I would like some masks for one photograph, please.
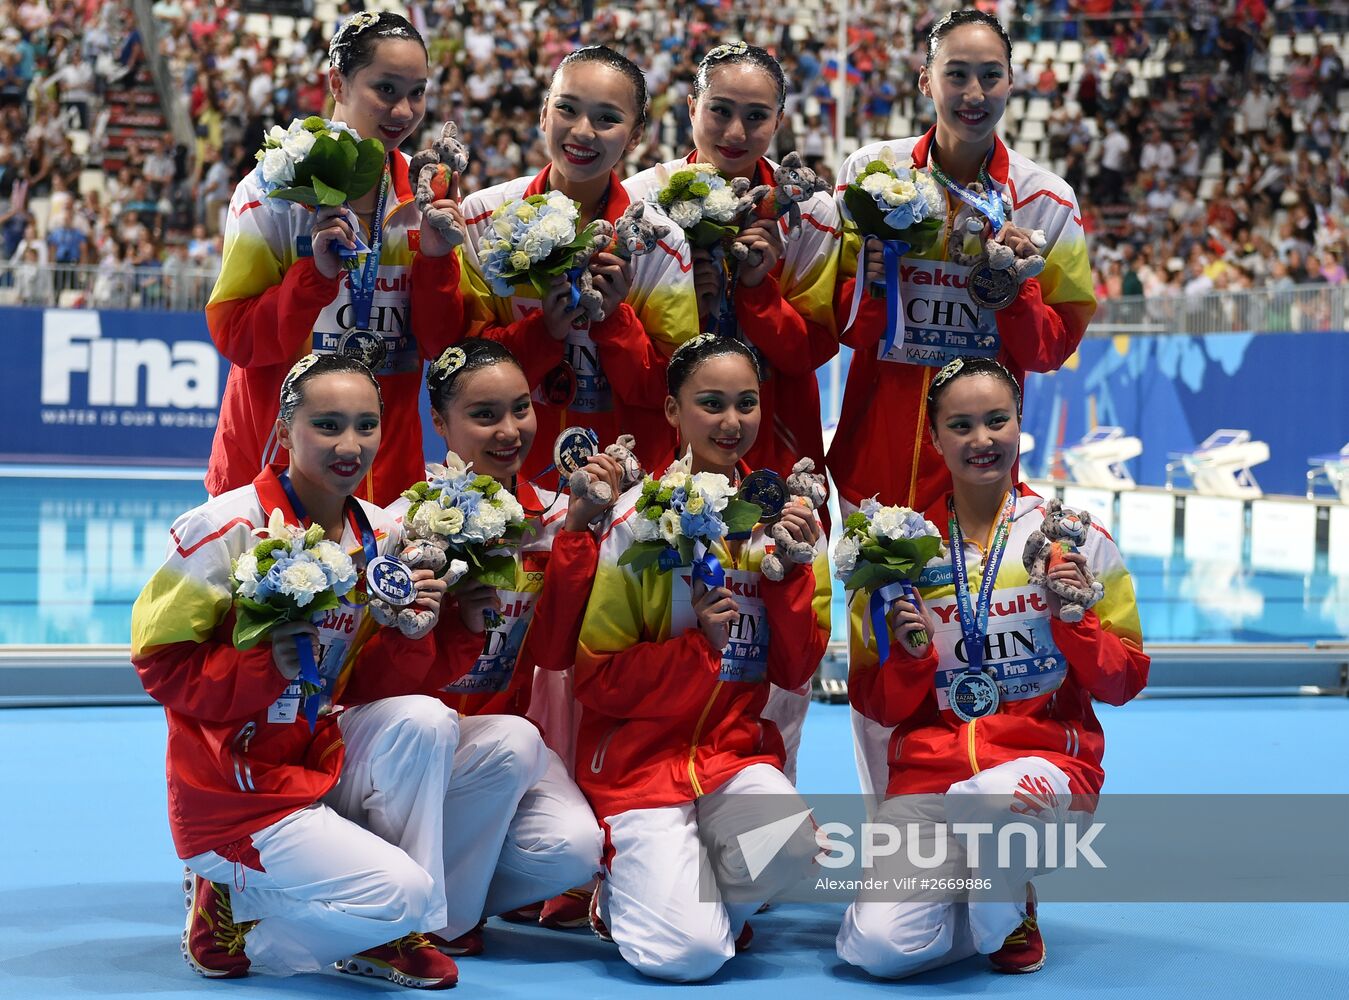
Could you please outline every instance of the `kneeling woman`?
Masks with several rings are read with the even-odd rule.
[[[514,493],[533,525],[516,557],[515,585],[500,591],[478,584],[457,587],[452,597],[476,634],[467,636],[449,620],[440,629],[438,676],[451,679],[433,693],[461,716],[461,754],[456,756],[456,778],[466,764],[459,759],[470,745],[495,743],[514,747],[516,756],[532,763],[518,770],[514,787],[487,779],[452,788],[445,805],[447,877],[452,896],[446,929],[432,940],[448,954],[478,954],[483,950],[479,924],[484,916],[507,913],[589,883],[599,869],[601,838],[594,816],[554,746],[569,759],[574,717],[564,674],[570,670],[598,555],[598,540],[589,525],[613,505],[553,492],[518,477],[538,430],[528,384],[519,362],[501,343],[474,337],[446,350],[427,372],[433,423],[450,452]],[[617,498],[620,470],[612,457],[595,455],[584,468],[609,485],[611,498]],[[545,909],[544,920],[574,922],[553,911],[578,909],[583,924],[587,900],[564,896]],[[478,786],[492,785],[500,807],[483,811]],[[408,509],[405,499],[389,509],[399,517]],[[531,694],[536,683],[541,694],[531,711]],[[543,735],[525,718],[527,711],[543,729]]]
[[[711,977],[748,937],[747,916],[792,881],[814,854],[814,833],[805,823],[768,868],[751,881],[736,835],[804,809],[782,769],[785,749],[776,726],[762,716],[771,684],[795,690],[810,678],[827,647],[830,586],[818,520],[806,507],[787,507],[781,521],[794,538],[818,546],[814,566],[793,566],[779,583],[760,573],[767,535],[760,524],[745,538],[721,539],[710,550],[725,569],[725,585],[707,588],[685,568],[662,571],[657,564],[635,573],[618,560],[633,543],[634,491],[621,500],[604,541],[577,652],[575,690],[583,714],[577,748],[577,780],[606,829],[606,875],[596,895],[595,930],[612,935],[625,959],[640,972],[659,978],[689,981]],[[691,473],[718,473],[735,485],[747,470],[740,459],[753,447],[760,425],[759,376],[751,350],[736,339],[702,335],[674,352],[668,371],[667,419],[690,450]],[[714,871],[699,871],[703,843]],[[777,813],[795,799],[801,808]]]
[[[924,569],[916,603],[900,598],[889,614],[889,658],[880,663],[875,639],[862,640],[863,594],[853,600],[849,693],[853,706],[866,717],[894,729],[889,746],[888,797],[877,813],[877,823],[944,822],[1056,825],[1089,808],[1103,786],[1103,734],[1091,700],[1122,706],[1146,685],[1150,658],[1143,652],[1132,583],[1111,536],[1091,523],[1078,549],[1049,560],[1046,583],[1033,583],[1022,554],[1060,515],[1012,475],[1019,452],[1020,388],[1010,372],[990,359],[956,359],[935,376],[926,401],[931,438],[952,476],[952,491],[925,512],[949,543],[950,564]],[[836,943],[840,957],[878,976],[898,978],[982,953],[1002,972],[1033,972],[1045,959],[1030,879],[1041,870],[986,861],[976,869],[914,871],[913,875],[977,877],[981,887],[948,899],[862,896],[848,909]],[[1055,591],[1093,595],[1092,579],[1104,588],[1086,614]],[[931,639],[915,647],[908,639],[924,630]]]
[[[172,529],[168,557],[136,601],[132,614],[133,662],[148,693],[167,708],[169,817],[175,846],[188,867],[188,914],[182,950],[190,966],[204,977],[235,978],[254,968],[280,974],[315,971],[338,959],[340,968],[420,988],[446,988],[458,979],[453,961],[439,954],[419,932],[441,925],[447,908],[440,846],[443,799],[458,734],[455,716],[433,699],[412,695],[435,666],[435,642],[429,635],[413,640],[392,629],[375,630],[355,599],[303,622],[278,626],[257,646],[242,652],[232,644],[234,563],[261,541],[255,533],[280,514],[289,526],[317,525],[354,560],[360,580],[367,562],[400,547],[399,529],[381,509],[352,497],[373,464],[381,437],[382,402],[375,376],[357,362],[339,355],[305,356],[282,382],[277,438],[289,454],[289,469],[267,468],[249,485],[225,493],[178,518]],[[322,680],[322,693],[307,696],[301,684],[297,638],[310,642]],[[422,608],[438,612],[445,585],[423,570],[414,576]]]

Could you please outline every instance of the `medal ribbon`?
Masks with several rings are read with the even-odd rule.
[[[304,699],[303,710],[311,731],[315,728],[324,681],[318,671],[317,662],[311,639],[308,635],[301,634],[293,636],[300,663],[299,681],[315,689]],[[353,498],[347,498],[346,513],[355,533],[359,536],[368,564],[379,554],[375,534],[364,511]],[[277,477],[292,508],[292,512],[303,526],[310,519],[294,488],[287,471],[282,471]]]
[[[963,544],[964,540],[955,512],[953,499],[948,501],[950,549],[958,611],[969,669],[976,672],[983,672],[983,639],[986,634],[990,603],[999,566],[1002,560],[1010,532],[1011,519],[1015,509],[1015,491],[1009,493],[1001,511],[984,563],[984,570],[975,607],[971,607],[968,572],[965,563]]]
[[[701,581],[710,589],[721,587],[725,584],[725,572],[716,556],[711,552],[703,541],[700,539],[695,541],[692,565],[692,575],[694,580]]]
[[[911,244],[898,240],[882,240],[885,272],[884,295],[887,301],[884,353],[888,354],[892,350],[904,323],[902,288],[899,279],[901,258],[912,249]],[[853,297],[848,318],[842,332],[846,333],[853,326],[859,309],[865,281],[867,239],[864,235],[858,259]]]
[[[1005,223],[1005,209],[999,187],[995,185],[988,173],[986,163],[980,167],[978,178],[985,190],[982,196],[976,194],[953,179],[943,170],[933,157],[929,157],[930,170],[932,177],[946,189],[990,221],[994,235],[1000,231]]]
[[[383,240],[383,221],[390,176],[387,166],[382,175],[380,190],[371,224],[371,238],[369,251],[359,273],[359,283],[355,280],[358,273],[354,270],[348,273],[350,296],[354,313],[354,330],[369,330],[370,320]],[[360,251],[339,248],[339,255],[346,257],[355,257]]]

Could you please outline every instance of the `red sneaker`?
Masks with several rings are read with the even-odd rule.
[[[592,891],[589,887],[570,889],[544,903],[537,923],[545,927],[555,929],[570,929],[584,927],[588,924]]]
[[[1005,973],[1031,973],[1040,970],[1045,962],[1046,950],[1043,938],[1039,930],[1036,915],[1036,899],[1033,887],[1028,886],[1026,916],[1019,927],[1008,936],[1000,948],[989,956],[995,970]]]
[[[594,934],[604,942],[613,943],[613,938],[599,913],[598,904],[598,891],[594,891],[591,896],[588,906],[588,922]]]
[[[533,924],[538,922],[545,903],[539,902],[508,911],[499,915],[501,919],[512,923]]]
[[[255,921],[240,925],[234,922],[228,886],[201,879],[186,868],[183,883],[187,913],[186,925],[181,938],[182,953],[186,962],[200,975],[210,978],[239,978],[247,975],[251,963],[245,953],[245,934],[254,926]]]
[[[437,934],[428,933],[424,935],[441,954],[453,957],[470,957],[481,955],[485,949],[483,934],[485,920],[479,923],[476,927],[452,940],[448,940]]]
[[[438,951],[424,934],[414,932],[404,937],[337,962],[335,967],[342,972],[384,979],[409,988],[436,990],[454,987],[458,979],[458,971],[454,960]]]

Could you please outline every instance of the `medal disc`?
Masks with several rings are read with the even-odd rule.
[[[569,407],[575,399],[577,392],[577,378],[573,368],[567,361],[562,361],[545,375],[539,387],[543,402],[560,407]]]
[[[968,670],[956,676],[949,685],[948,696],[951,710],[961,720],[967,722],[993,714],[998,710],[1001,698],[1000,690],[995,679],[980,671]]]
[[[584,467],[588,460],[599,452],[597,435],[592,429],[575,426],[566,428],[561,432],[556,440],[553,451],[554,465],[563,479],[567,479],[576,471]]]
[[[366,579],[369,593],[396,607],[406,607],[414,602],[416,594],[411,572],[405,564],[394,558],[387,556],[378,556],[368,564],[366,571]]]
[[[968,276],[967,293],[972,302],[981,308],[997,311],[1006,308],[1016,299],[1021,289],[1012,268],[1000,270],[994,268],[986,260],[971,269]]]
[[[742,482],[737,493],[738,498],[757,505],[761,511],[760,521],[765,523],[774,520],[780,516],[789,499],[789,493],[783,478],[772,470],[760,470],[749,474]]]
[[[372,331],[353,329],[342,335],[338,342],[336,353],[356,359],[373,372],[379,370],[383,365],[387,356],[387,350],[382,337]]]

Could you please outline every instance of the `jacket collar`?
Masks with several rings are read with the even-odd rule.
[[[630,204],[630,199],[616,173],[611,172],[609,183],[608,196],[603,217],[607,222],[615,223]],[[532,179],[521,197],[527,197],[547,193],[550,189],[551,164],[548,164]]]
[[[1000,185],[1006,185],[1008,177],[1009,161],[1007,148],[1000,138],[995,135],[992,154],[988,164],[988,171],[991,178]],[[927,167],[931,148],[935,140],[936,127],[934,124],[923,136],[919,137],[912,150],[911,157],[916,167],[921,168]]]

